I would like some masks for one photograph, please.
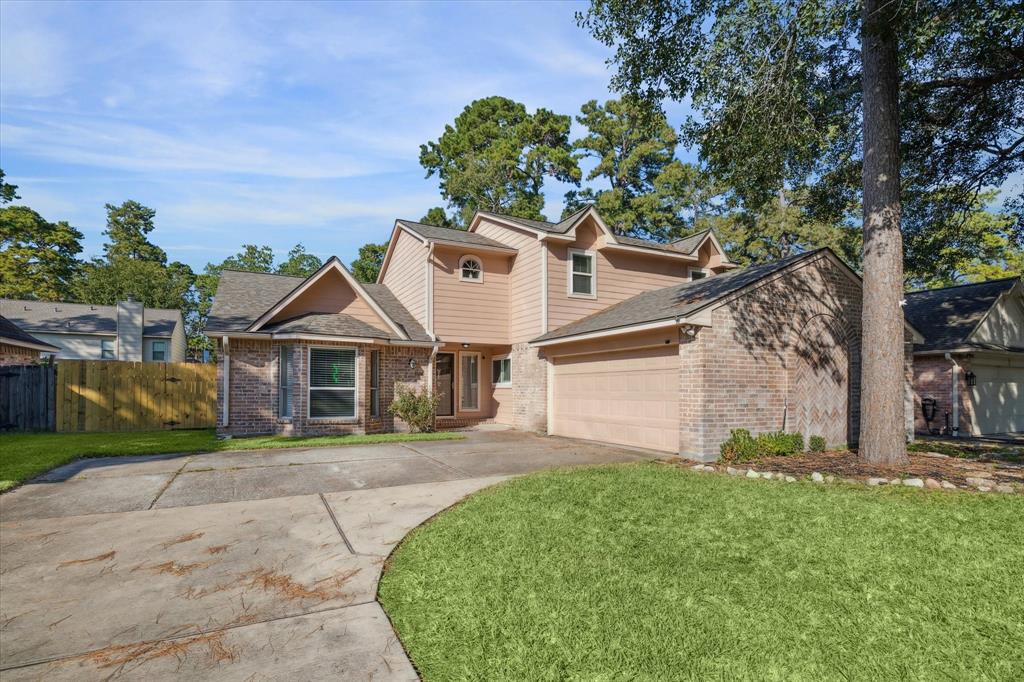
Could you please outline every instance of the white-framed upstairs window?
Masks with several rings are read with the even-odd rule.
[[[166,351],[166,341],[153,341],[151,348],[151,359],[155,362],[165,362],[167,358]]]
[[[492,363],[492,383],[495,388],[506,388],[511,386],[512,382],[511,358],[507,356],[493,358]]]
[[[572,297],[597,298],[596,252],[576,249],[568,249],[568,265],[567,269],[568,277],[568,295]]]
[[[710,271],[700,268],[692,267],[689,269],[690,281],[694,281],[700,279],[706,278],[710,275]]]
[[[459,392],[460,396],[459,405],[461,411],[471,412],[480,410],[480,354],[475,352],[460,352]]]
[[[465,255],[460,258],[459,264],[460,280],[463,281],[479,283],[483,282],[483,271],[481,258],[471,255]]]
[[[312,419],[355,419],[357,415],[357,352],[355,348],[337,347],[315,347],[309,347],[308,378],[308,417]]]
[[[101,360],[114,360],[116,352],[115,345],[115,340],[111,339],[101,339]]]

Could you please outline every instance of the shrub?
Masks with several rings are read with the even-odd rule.
[[[436,410],[439,399],[433,392],[425,389],[420,392],[401,385],[396,385],[394,400],[388,409],[393,414],[409,424],[414,431],[425,432],[434,431]]]
[[[762,456],[787,456],[804,451],[804,442],[803,435],[799,433],[788,433],[780,431],[759,434],[756,439],[758,454]]]
[[[816,453],[825,452],[827,445],[825,438],[818,435],[809,437],[809,451]]]
[[[755,458],[758,454],[756,441],[747,429],[735,429],[731,430],[729,439],[722,443],[720,447],[721,459],[726,462],[737,462]]]

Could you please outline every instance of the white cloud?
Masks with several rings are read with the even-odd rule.
[[[21,24],[5,10],[0,16],[0,86],[0,92],[5,100],[11,97],[47,97],[62,94],[66,89],[70,76],[67,67],[67,39],[55,31],[40,27]]]

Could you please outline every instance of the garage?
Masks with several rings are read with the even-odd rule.
[[[674,345],[588,355],[553,358],[550,432],[555,435],[599,441],[662,451],[677,452],[679,441],[679,365],[678,346]]]
[[[1024,359],[1007,361],[997,364],[982,364],[976,360],[973,366],[974,384],[970,388],[976,432],[983,435],[1013,433],[1024,433]]]

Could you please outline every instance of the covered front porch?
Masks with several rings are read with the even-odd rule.
[[[437,412],[437,429],[454,428],[486,422],[513,424],[512,366],[510,345],[487,345],[467,343],[447,343],[440,345],[433,357],[433,388],[439,400]]]

